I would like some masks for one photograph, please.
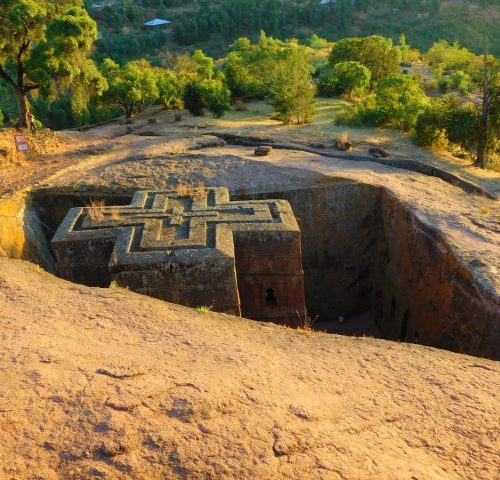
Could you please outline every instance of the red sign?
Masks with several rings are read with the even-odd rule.
[[[16,135],[14,136],[16,147],[17,152],[21,152],[28,151],[29,149],[28,141],[24,135]]]

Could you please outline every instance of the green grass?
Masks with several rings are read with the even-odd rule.
[[[211,311],[213,307],[211,306],[200,306],[196,308],[195,307],[195,311],[199,314],[204,315],[202,314],[207,314]]]

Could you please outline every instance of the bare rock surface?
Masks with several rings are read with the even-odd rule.
[[[415,345],[297,331],[213,313],[204,314],[118,289],[93,289],[59,280],[25,262],[0,259],[0,366],[2,378],[0,393],[0,479],[209,479],[365,479],[494,479],[499,474],[500,368],[498,363]]]

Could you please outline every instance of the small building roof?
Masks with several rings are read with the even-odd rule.
[[[158,26],[167,25],[173,22],[164,19],[156,18],[144,23],[145,26]]]

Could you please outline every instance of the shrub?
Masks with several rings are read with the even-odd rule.
[[[451,84],[452,88],[456,89],[462,95],[467,95],[472,89],[472,81],[470,75],[462,71],[457,71],[452,75],[451,80]]]
[[[341,110],[334,119],[334,122],[339,125],[366,126],[379,126],[384,124],[385,120],[382,113],[378,109],[375,95],[370,95],[363,100],[347,107]]]
[[[194,81],[186,85],[184,93],[184,105],[192,115],[197,116],[203,116],[207,105],[202,86],[199,81]]]
[[[351,61],[336,63],[333,68],[325,68],[319,81],[324,85],[321,90],[331,91],[336,94],[346,94],[350,96],[355,93],[361,93],[369,88],[371,76],[370,70],[359,62]]]
[[[216,118],[221,118],[225,113],[231,109],[231,92],[223,82],[222,79],[215,78],[210,80],[205,80],[203,83],[203,92],[208,110]]]
[[[338,63],[349,61],[354,61],[359,62],[370,70],[372,86],[379,81],[399,72],[400,68],[401,54],[399,48],[393,45],[392,40],[378,35],[374,35],[366,37],[343,38],[334,44],[329,59],[330,64],[333,68]]]
[[[231,95],[229,90],[223,82],[221,77],[203,80],[195,80],[187,85],[184,94],[184,103],[186,108],[195,116],[202,116],[207,108],[214,117],[219,118],[223,116],[225,112],[231,110]]]
[[[476,109],[473,106],[461,104],[456,97],[452,96],[435,100],[419,117],[416,123],[415,130],[415,135],[416,143],[423,146],[436,147],[447,147],[449,143],[455,144],[468,151],[473,151],[477,146],[478,117]]]

